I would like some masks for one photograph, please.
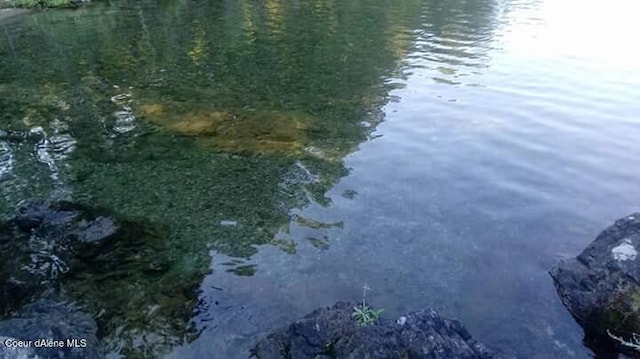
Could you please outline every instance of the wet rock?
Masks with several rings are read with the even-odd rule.
[[[41,294],[57,290],[62,279],[73,278],[87,282],[89,273],[102,273],[106,277],[117,268],[122,268],[132,263],[141,268],[151,268],[155,273],[168,267],[165,258],[142,248],[150,236],[137,226],[125,221],[119,221],[105,213],[82,205],[66,202],[29,201],[21,206],[13,217],[4,222],[0,222],[0,317],[18,309],[22,304],[35,301]]]
[[[81,253],[85,256],[101,242],[107,241],[115,232],[116,228],[114,223],[92,215],[85,208],[66,202],[47,203],[43,201],[27,202],[19,208],[15,216],[0,225],[0,300],[0,315],[6,315],[10,310],[15,310],[23,303],[35,299],[35,295],[48,289],[59,277],[78,264],[76,253]]]
[[[475,341],[459,321],[441,318],[434,310],[417,311],[404,316],[402,322],[385,323],[364,327],[358,326],[352,316],[354,304],[341,302],[330,308],[318,309],[287,327],[274,331],[258,343],[253,350],[252,356],[259,359],[298,358],[435,358],[443,359],[450,358],[495,358],[482,344]]]
[[[24,306],[20,312],[14,317],[0,322],[0,359],[14,359],[18,358],[31,359],[41,358],[54,359],[93,359],[102,357],[97,336],[97,325],[93,319],[74,305],[44,299]],[[10,347],[5,344],[12,345],[14,339],[20,341],[26,347]]]
[[[558,293],[566,307],[580,325],[584,328],[587,342],[608,342],[607,330],[628,338],[633,333],[640,333],[640,258],[638,254],[640,250],[640,213],[636,213],[619,220],[599,234],[595,240],[581,253],[575,258],[561,261],[550,272]]]
[[[145,220],[130,220],[107,210],[76,203],[49,201],[29,201],[22,204],[12,217],[0,222],[0,318],[15,316],[25,304],[44,298],[67,298],[82,305],[84,310],[96,319],[102,341],[113,348],[117,347],[123,356],[136,358],[159,357],[191,335],[189,317],[196,302],[196,291],[201,277],[188,275],[176,268],[168,235],[169,227]]]
[[[27,141],[36,142],[44,138],[44,132],[41,127],[37,127],[28,131],[18,131],[6,130],[0,129],[0,140],[19,143]]]

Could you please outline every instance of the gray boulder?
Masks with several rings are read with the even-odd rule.
[[[74,305],[61,303],[51,300],[44,299],[24,306],[15,317],[0,322],[0,359],[40,359],[94,359],[102,357],[97,336],[97,325],[93,319]],[[27,345],[21,347],[17,346],[15,340]]]
[[[580,254],[575,258],[560,261],[550,272],[558,293],[566,307],[580,325],[584,328],[587,342],[608,342],[607,330],[611,331],[613,334],[629,338],[632,333],[640,333],[640,213],[635,213],[617,221],[598,235],[596,239]]]
[[[486,359],[495,357],[483,345],[475,341],[459,321],[441,318],[434,310],[427,310],[414,312],[403,317],[397,322],[387,323],[382,322],[376,325],[361,327],[357,325],[352,315],[355,304],[340,302],[330,308],[318,309],[287,327],[276,330],[260,341],[252,351],[252,356],[259,359],[338,358],[361,359],[370,358],[386,359],[390,358],[469,359]]]

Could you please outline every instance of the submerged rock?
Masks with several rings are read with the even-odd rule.
[[[123,275],[118,271],[126,271],[131,276],[166,272],[169,266],[168,259],[161,255],[162,248],[155,248],[162,245],[150,230],[142,225],[117,219],[105,212],[82,205],[64,201],[54,202],[33,200],[25,203],[18,208],[15,215],[4,222],[0,222],[0,318],[18,309],[24,304],[34,301],[44,294],[57,291],[63,282],[72,288],[83,286],[82,293],[88,290],[83,287],[104,284],[109,278]]]
[[[45,137],[41,127],[36,127],[28,131],[18,131],[6,130],[0,129],[0,140],[12,142],[23,142],[27,141],[36,142],[41,140]]]
[[[30,302],[43,292],[54,289],[59,278],[68,272],[88,265],[87,261],[94,259],[115,235],[119,228],[112,219],[96,215],[87,208],[67,202],[56,202],[32,201],[24,204],[17,211],[16,215],[0,225],[0,316],[17,309],[26,302]]]
[[[160,357],[172,347],[181,343],[189,335],[190,325],[188,318],[197,300],[195,292],[199,281],[195,275],[187,276],[177,269],[171,255],[166,227],[147,221],[131,221],[104,210],[80,204],[61,201],[29,201],[22,204],[12,217],[0,223],[0,319],[21,313],[23,305],[45,298],[67,298],[82,305],[84,310],[96,319],[103,342],[112,350],[118,349],[125,357]],[[10,337],[14,334],[0,334]]]
[[[584,328],[587,342],[608,342],[607,331],[628,338],[634,333],[640,333],[640,259],[638,255],[640,248],[640,213],[636,213],[619,220],[599,234],[595,240],[580,254],[575,258],[561,261],[550,272],[558,293],[566,307],[580,325]]]
[[[384,359],[391,358],[429,358],[450,359],[475,358],[495,358],[483,345],[474,340],[460,321],[442,318],[433,310],[417,311],[402,317],[400,321],[364,327],[358,326],[352,316],[355,303],[346,303],[340,302],[330,308],[318,309],[287,327],[276,330],[258,343],[253,350],[252,356],[259,359],[294,358],[376,358]]]
[[[312,119],[309,115],[302,113],[259,110],[245,110],[241,109],[229,110],[220,109],[207,105],[192,106],[186,107],[183,103],[175,102],[166,102],[162,104],[137,101],[134,108],[138,115],[145,120],[168,129],[180,135],[197,138],[203,145],[212,145],[228,152],[237,153],[303,153],[304,144],[308,142],[308,133],[311,129]]]
[[[0,359],[35,359],[39,358],[54,359],[93,359],[102,357],[97,336],[97,325],[93,319],[74,305],[44,299],[24,306],[17,316],[0,322]]]

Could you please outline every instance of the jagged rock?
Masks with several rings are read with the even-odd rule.
[[[44,299],[24,306],[15,317],[0,322],[0,359],[38,359],[42,358],[51,359],[94,359],[102,357],[97,336],[97,325],[93,319],[74,305],[61,303],[52,300]],[[22,344],[30,343],[23,347],[9,347],[5,344],[11,344],[13,340],[19,340]]]
[[[288,326],[274,331],[256,345],[252,352],[252,356],[259,359],[341,358],[349,359],[376,358],[383,359],[396,358],[479,359],[495,358],[483,345],[475,341],[459,321],[441,318],[434,310],[427,310],[414,312],[403,317],[395,323],[381,323],[371,326],[359,327],[352,316],[355,303],[340,302],[330,308],[321,308]]]
[[[635,213],[617,221],[598,235],[596,239],[580,254],[575,258],[560,261],[550,272],[558,293],[566,307],[580,325],[584,328],[587,342],[602,341],[607,338],[607,329],[618,335],[628,337],[633,333],[640,333],[640,257],[638,256],[640,248],[640,213]]]

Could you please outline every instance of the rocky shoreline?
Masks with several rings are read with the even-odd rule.
[[[122,309],[111,302],[113,295],[103,298],[92,295],[90,300],[99,302],[92,304],[83,300],[97,286],[101,292],[118,284],[108,279],[125,273],[129,278],[139,272],[150,274],[150,280],[157,281],[154,276],[169,271],[172,263],[162,258],[162,251],[150,252],[141,249],[140,244],[151,245],[155,238],[154,232],[138,223],[125,221],[107,212],[71,202],[33,200],[22,203],[11,218],[0,222],[0,295],[0,358],[73,358],[102,358],[105,350],[100,341],[111,330],[109,319]],[[380,322],[374,325],[359,326],[352,314],[355,303],[339,303],[332,307],[319,309],[288,327],[275,331],[257,344],[253,355],[259,359],[280,358],[283,350],[298,358],[316,357],[324,352],[326,358],[394,357],[395,353],[404,353],[412,358],[470,358],[485,359],[494,358],[483,345],[475,341],[459,321],[441,318],[433,309],[411,313],[394,322]],[[180,285],[171,280],[171,292],[174,298]],[[181,319],[172,317],[165,320],[174,324]],[[187,317],[193,308],[186,306],[184,313]]]
[[[70,202],[33,200],[24,202],[12,217],[0,223],[0,339],[0,358],[100,358],[104,356],[99,337],[110,330],[108,318],[121,310],[111,297],[92,296],[100,302],[85,306],[74,292],[86,294],[118,284],[111,280],[125,273],[128,277],[135,276],[140,283],[156,283],[158,276],[171,270],[172,263],[165,255],[157,231],[140,223],[123,220],[107,212]],[[430,309],[410,313],[393,322],[381,321],[373,325],[359,326],[353,316],[355,304],[340,302],[331,307],[321,308],[286,327],[274,330],[255,345],[251,356],[258,359],[303,358],[389,358],[393,357],[422,358],[464,358],[487,359],[496,357],[485,346],[473,339],[461,322],[440,317],[434,310]],[[633,348],[623,342],[633,342],[640,330],[640,213],[635,213],[617,221],[602,232],[578,257],[560,261],[550,272],[562,302],[585,331],[585,342],[594,352],[609,356],[616,352],[634,355]],[[175,300],[177,281],[168,281],[169,288],[151,288],[170,293]],[[177,301],[185,304],[192,293],[188,286],[179,290],[185,295]],[[183,307],[179,317],[185,320],[194,307]],[[167,323],[175,323],[178,317],[166,317]],[[146,246],[152,245],[153,250],[142,250]]]

